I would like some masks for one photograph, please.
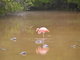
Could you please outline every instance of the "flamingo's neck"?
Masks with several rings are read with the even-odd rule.
[[[39,31],[40,28],[38,28],[37,27],[36,32]]]

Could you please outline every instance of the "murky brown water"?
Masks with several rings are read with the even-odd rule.
[[[26,12],[25,15],[21,16],[7,16],[3,18],[0,19],[0,48],[5,48],[8,50],[2,51],[4,50],[0,50],[0,60],[80,60],[80,13],[72,12],[53,12],[45,11],[41,12],[37,11],[38,12]],[[46,55],[39,55],[35,53],[35,49],[40,45],[35,44],[36,38],[42,38],[42,35],[38,35],[35,31],[35,29],[38,27],[40,27],[43,26],[47,27],[50,31],[50,32],[45,34],[45,38],[47,38],[45,42],[45,43],[49,45],[50,50],[49,51]],[[27,55],[25,56],[20,55],[19,53],[23,51],[27,51]],[[15,40],[17,40],[16,42],[9,40],[13,37],[14,37],[18,38]],[[73,45],[78,45],[74,47],[73,46]]]

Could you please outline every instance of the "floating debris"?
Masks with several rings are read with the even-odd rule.
[[[38,44],[43,44],[45,42],[42,40],[36,40],[35,43]]]
[[[80,45],[71,45],[72,48],[76,48],[80,47]]]
[[[20,51],[20,55],[25,56],[27,55],[27,52],[26,51],[22,51],[21,53]]]
[[[11,40],[15,42],[16,42],[16,37],[14,37],[9,40]]]
[[[0,48],[0,50],[3,50],[4,51],[8,49],[4,48]]]
[[[48,48],[48,44],[45,44],[41,47],[45,48]]]
[[[76,45],[72,45],[69,47],[75,48],[78,46]]]

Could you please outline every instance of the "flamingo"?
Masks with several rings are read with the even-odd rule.
[[[43,34],[43,38],[44,38],[44,34],[47,32],[49,32],[49,30],[45,27],[40,27],[42,28],[37,28],[36,31],[38,34]]]
[[[44,36],[44,35],[47,31],[48,32],[50,31],[45,27],[40,27],[42,28],[37,28],[36,31],[38,34],[42,34],[43,38],[43,45],[44,43],[44,39],[45,41]]]

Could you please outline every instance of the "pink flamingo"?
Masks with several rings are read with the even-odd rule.
[[[38,34],[43,34],[43,38],[44,38],[44,34],[47,32],[49,32],[49,30],[45,27],[40,27],[42,28],[38,28],[37,27],[36,32],[38,32]]]

